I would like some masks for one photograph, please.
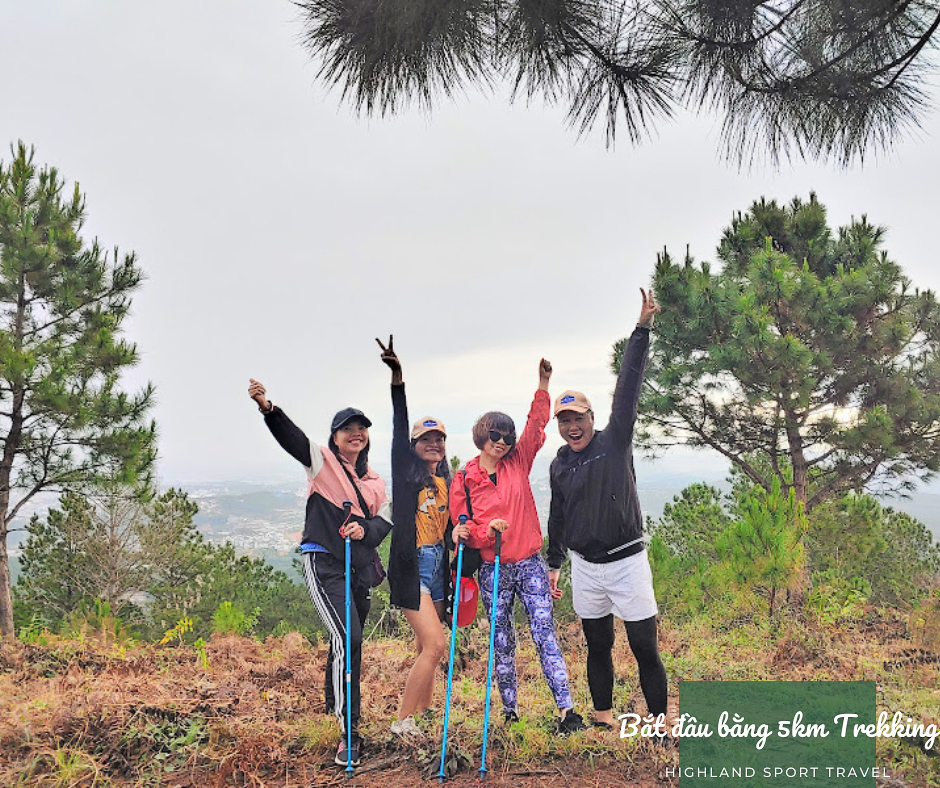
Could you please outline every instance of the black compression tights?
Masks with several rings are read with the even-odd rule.
[[[654,715],[665,714],[667,710],[667,682],[666,673],[658,651],[656,616],[639,621],[624,622],[629,644],[638,664],[640,682],[649,712]],[[589,687],[594,707],[598,712],[612,709],[614,673],[612,654],[614,639],[613,614],[600,619],[582,619],[582,624],[588,647],[587,668]]]

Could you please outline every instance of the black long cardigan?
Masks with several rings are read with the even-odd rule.
[[[401,608],[416,610],[420,608],[420,583],[418,569],[416,539],[416,517],[419,491],[426,486],[428,478],[427,465],[418,459],[411,446],[408,412],[404,384],[391,385],[393,412],[392,469],[392,517],[394,525],[389,555],[388,578],[391,604]],[[448,546],[451,542],[452,523],[448,517],[445,539],[445,561],[449,562]],[[450,571],[444,573],[449,597]]]

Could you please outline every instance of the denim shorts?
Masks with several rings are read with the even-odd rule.
[[[437,602],[445,599],[445,575],[444,548],[443,544],[421,546],[417,549],[420,592],[424,594],[430,594],[432,601]]]

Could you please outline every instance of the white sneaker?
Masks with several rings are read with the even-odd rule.
[[[407,738],[411,737],[416,738],[422,738],[424,734],[417,725],[412,715],[402,720],[395,720],[391,725],[391,731],[393,734]]]

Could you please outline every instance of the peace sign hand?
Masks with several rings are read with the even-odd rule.
[[[656,314],[661,310],[661,306],[655,302],[652,289],[648,292],[641,288],[642,304],[638,325],[647,328],[651,328]]]
[[[390,335],[387,346],[382,343],[377,337],[376,342],[382,350],[381,357],[381,361],[387,365],[392,371],[392,384],[402,384],[402,369],[401,364],[393,347],[393,335]]]

